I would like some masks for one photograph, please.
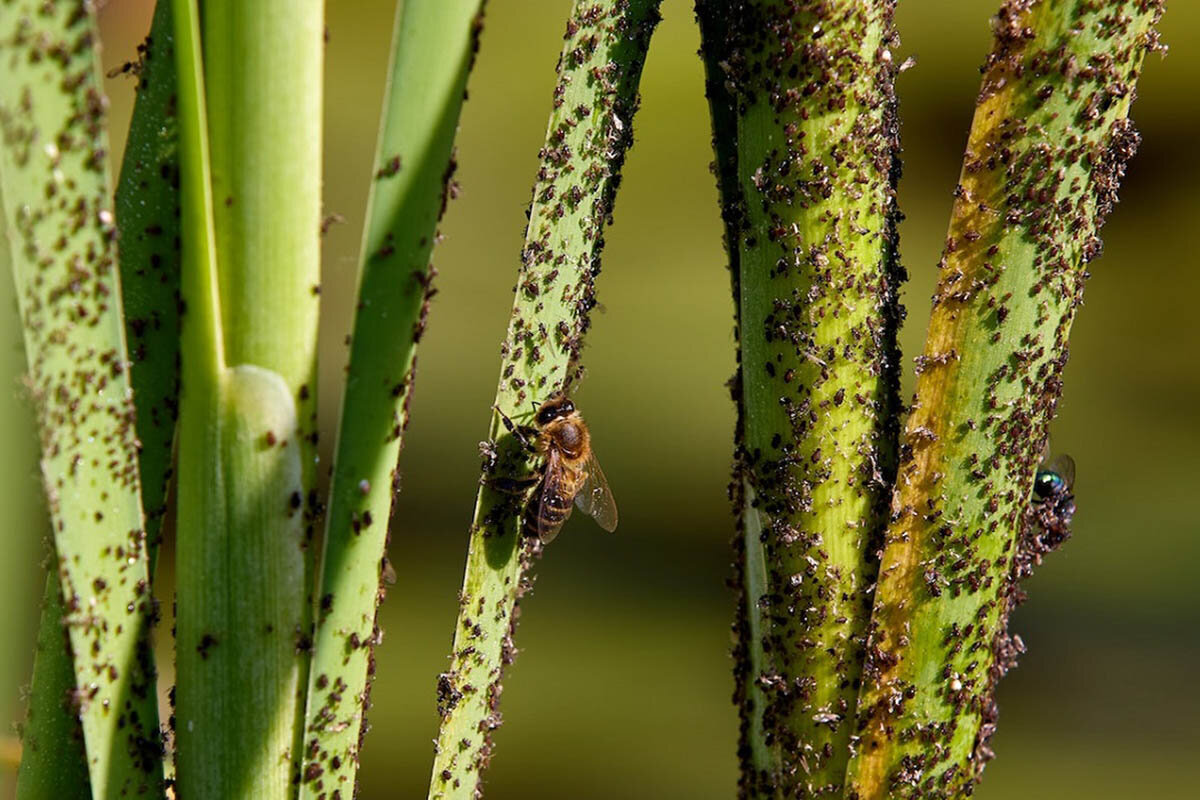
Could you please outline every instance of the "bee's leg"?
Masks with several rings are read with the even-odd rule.
[[[527,452],[536,452],[536,449],[526,434],[527,428],[523,428],[515,423],[497,405],[493,405],[493,409],[498,413],[503,423],[508,431],[517,438]]]
[[[504,494],[517,495],[523,494],[541,478],[537,474],[521,478],[499,477],[481,477],[480,483],[496,491]]]

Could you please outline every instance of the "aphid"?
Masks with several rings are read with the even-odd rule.
[[[601,527],[610,532],[617,527],[618,515],[613,496],[591,447],[589,430],[572,401],[560,393],[542,404],[535,414],[537,436],[532,446],[507,417],[503,417],[506,426],[526,444],[545,458],[539,485],[524,524],[526,532],[538,537],[544,545],[555,538],[572,511],[572,503],[594,518]]]
[[[490,440],[480,441],[478,446],[482,464],[482,469],[485,475],[490,475],[495,472],[499,457],[495,442]]]
[[[1031,509],[1032,520],[1042,529],[1040,544],[1047,550],[1053,550],[1070,536],[1070,525],[1076,509],[1073,487],[1075,476],[1075,464],[1071,456],[1061,455],[1048,462],[1044,462],[1037,471],[1034,482]]]

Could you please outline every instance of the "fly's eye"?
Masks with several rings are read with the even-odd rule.
[[[1051,496],[1059,490],[1063,485],[1063,479],[1055,473],[1051,472],[1039,472],[1035,478],[1034,491],[1035,495],[1040,499],[1045,499]]]
[[[561,405],[560,410],[561,415],[567,415],[573,413],[575,410],[575,408],[572,401],[568,400]]]
[[[551,422],[556,417],[556,411],[552,407],[539,412],[537,419],[539,424],[545,425]]]

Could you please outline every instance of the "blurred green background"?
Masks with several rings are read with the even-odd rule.
[[[586,355],[588,378],[577,392],[623,515],[619,534],[609,537],[584,516],[574,518],[537,569],[536,591],[524,602],[517,663],[505,682],[504,718],[487,784],[488,798],[729,798],[734,793],[736,717],[730,698],[729,506],[725,497],[733,416],[724,383],[733,370],[731,302],[721,243],[697,36],[689,0],[666,0],[643,79],[643,99],[598,288],[606,310],[595,317]],[[1193,685],[1200,649],[1198,490],[1200,372],[1193,296],[1200,288],[1193,237],[1200,209],[1195,141],[1200,124],[1200,5],[1175,1],[1161,27],[1171,55],[1149,59],[1133,113],[1145,141],[1128,174],[1078,319],[1053,446],[1078,461],[1076,537],[1041,569],[1013,623],[1031,649],[1002,687],[998,755],[976,796],[989,800],[1022,797],[1196,797],[1199,700]],[[458,144],[460,197],[450,205],[435,256],[440,290],[423,347],[390,554],[399,577],[381,613],[385,630],[361,774],[363,798],[424,796],[435,733],[434,680],[447,662],[478,468],[477,442],[485,435],[538,150],[543,137],[568,0],[491,0]],[[920,351],[937,262],[997,0],[903,0],[898,13],[902,58],[916,54],[919,64],[899,79],[904,147],[902,254],[912,278],[904,293],[911,313],[901,340],[908,358]],[[326,236],[322,349],[322,443],[332,444],[360,232],[393,12],[386,0],[328,0],[326,207],[346,219]],[[0,282],[0,433],[7,457],[0,466],[9,545],[0,570],[0,597],[10,612],[0,616],[0,712],[15,720],[24,706],[45,536],[31,417],[18,380],[24,363],[8,276]],[[132,58],[152,10],[148,0],[110,0],[101,10],[107,68]],[[133,95],[130,78],[108,79],[117,159]],[[158,649],[169,659],[169,624],[162,625]],[[172,562],[167,556],[158,583],[169,592]]]

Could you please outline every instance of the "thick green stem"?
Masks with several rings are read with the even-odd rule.
[[[735,389],[741,419],[735,485],[742,539],[738,544],[740,587],[736,682],[741,714],[742,795],[749,797],[808,797],[841,795],[875,570],[873,555],[886,520],[887,482],[894,469],[898,380],[896,334],[899,320],[895,188],[897,157],[891,0],[793,3],[765,0],[730,9],[706,1],[698,4],[713,101],[712,62],[719,62],[735,113],[736,187],[720,144],[729,134],[728,110],[714,106],[714,127],[726,222],[739,270],[735,286],[739,320],[740,380]]]
[[[439,220],[451,188],[453,142],[482,21],[481,0],[410,0],[397,7],[391,62],[360,259],[359,297],[338,438],[322,566],[304,742],[301,796],[316,799],[338,792],[349,798],[354,790],[372,673],[373,648],[379,639],[376,619],[396,475],[395,471],[414,383],[417,345],[424,330],[435,271],[429,262]]]
[[[139,463],[152,575],[166,507],[167,489],[171,474],[179,387],[179,181],[175,103],[177,87],[171,0],[159,0],[148,37],[139,48],[137,95],[115,198],[126,334],[130,352],[138,437],[140,444]]]
[[[233,0],[208,0],[203,11],[203,45],[211,153],[212,191],[226,356],[229,365],[253,364],[279,373],[296,401],[306,487],[314,486],[316,441],[316,377],[317,319],[319,310],[324,6],[322,0],[261,0],[252,4]]]
[[[1153,30],[1164,4],[1155,0],[1121,0],[1100,4],[1086,0],[1010,0],[999,12],[958,187],[924,354],[918,360],[917,392],[906,433],[872,620],[868,663],[858,709],[858,734],[846,798],[948,798],[968,795],[989,753],[986,740],[995,726],[994,686],[1021,648],[1006,632],[1007,614],[1015,598],[1014,576],[1028,568],[1029,554],[1018,547],[1020,528],[1061,386],[1071,322],[1082,299],[1086,263],[1100,253],[1099,228],[1114,202],[1117,186],[1138,139],[1127,117],[1144,55],[1158,44]]]
[[[297,775],[311,618],[310,546],[317,510],[313,486],[316,312],[318,266],[322,5],[205,3],[205,75],[201,74],[199,16],[194,2],[178,0],[175,4],[184,253],[181,286],[187,312],[182,325],[182,393],[180,401],[177,584],[176,768],[181,792],[199,797],[291,797]],[[205,100],[213,111],[211,180]]]
[[[609,219],[625,153],[632,140],[632,119],[637,106],[637,88],[650,37],[658,20],[658,0],[580,0],[572,10],[558,67],[559,77],[534,192],[513,311],[502,353],[502,367],[495,405],[518,422],[530,422],[530,407],[565,388],[573,376],[595,301],[594,282],[599,270],[604,226]],[[474,798],[482,791],[481,774],[492,754],[492,732],[501,724],[498,707],[503,669],[515,656],[512,639],[517,602],[527,587],[525,572],[541,546],[521,536],[522,497],[496,487],[533,473],[537,462],[502,425],[499,413],[492,413],[489,434],[495,450],[485,454],[485,473],[477,500],[449,671],[438,678],[438,704],[441,717],[429,798]]]
[[[161,792],[161,748],[148,635],[152,606],[138,471],[138,448],[122,318],[121,287],[115,264],[115,230],[107,168],[106,101],[100,90],[96,25],[88,3],[23,1],[0,4],[0,130],[0,187],[42,444],[42,473],[55,535],[57,558],[54,571],[61,589],[74,666],[73,710],[81,718],[93,795],[98,799]]]

